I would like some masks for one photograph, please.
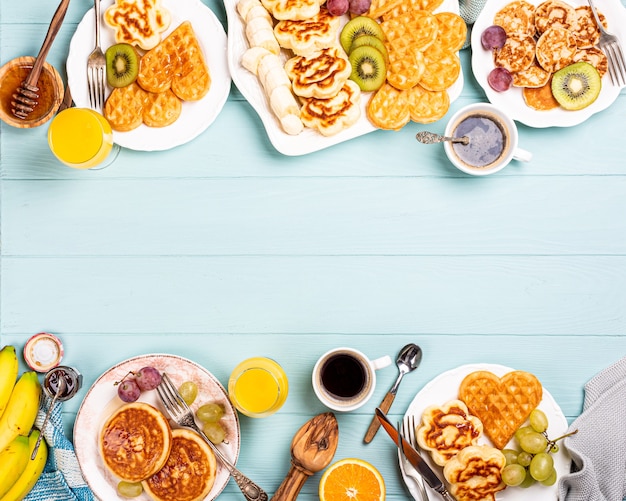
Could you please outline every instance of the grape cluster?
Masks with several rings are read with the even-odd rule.
[[[147,391],[155,389],[161,383],[161,375],[159,371],[153,367],[148,366],[142,368],[138,371],[131,371],[120,381],[115,383],[118,387],[117,392],[121,400],[125,402],[135,402],[140,396],[143,391]]]
[[[554,464],[554,460],[551,454],[558,452],[559,448],[556,442],[576,432],[569,433],[551,441],[547,436],[548,419],[543,411],[536,409],[531,412],[528,425],[521,427],[516,431],[515,436],[521,450],[506,449],[502,451],[506,459],[506,465],[502,472],[502,481],[508,486],[529,487],[538,482],[546,486],[554,485],[557,479],[557,474]]]

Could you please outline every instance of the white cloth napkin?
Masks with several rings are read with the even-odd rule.
[[[565,439],[563,445],[569,452],[572,458],[572,472],[562,477],[559,482],[559,501],[622,501],[626,495],[626,357],[600,372],[585,385],[585,396],[582,414],[572,423],[568,431],[578,429],[578,433]]]
[[[61,409],[63,404],[57,401],[54,406],[48,422],[43,432],[44,437],[49,447],[48,459],[43,473],[24,501],[94,501],[94,496],[82,476],[73,446],[64,434]],[[39,410],[35,424],[40,430],[52,399],[46,395]]]

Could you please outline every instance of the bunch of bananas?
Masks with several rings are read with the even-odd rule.
[[[41,388],[36,372],[24,372],[18,379],[18,363],[15,347],[6,345],[0,352],[0,501],[18,501],[23,499],[33,487],[43,471],[48,455],[47,443],[42,438],[36,457],[31,460],[31,455],[40,433],[37,429],[33,427],[40,404]]]

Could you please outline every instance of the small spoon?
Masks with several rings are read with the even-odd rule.
[[[16,90],[13,95],[12,108],[13,115],[21,119],[25,119],[34,109],[37,106],[39,97],[37,84],[46,58],[50,48],[60,28],[69,5],[70,0],[62,0],[57,9],[52,19],[47,33],[38,55],[28,76]]]
[[[410,343],[403,347],[398,356],[396,362],[399,372],[399,374],[394,384],[385,396],[379,407],[384,413],[388,412],[394,400],[401,381],[405,374],[413,371],[420,365],[422,357],[422,349],[414,343]],[[364,443],[370,443],[373,439],[380,426],[380,422],[375,415],[364,437]]]
[[[60,396],[65,392],[66,388],[66,382],[64,376],[59,379],[59,384],[57,390],[52,399],[48,410],[46,414],[40,430],[40,433],[38,437],[32,452],[31,456],[31,460],[34,460],[37,454],[43,435],[43,433],[55,404],[59,396]]]
[[[465,136],[459,138],[443,136],[432,132],[424,131],[416,134],[416,139],[420,142],[424,144],[433,144],[442,142],[447,141],[454,143],[461,143],[465,145],[469,144],[469,137]]]

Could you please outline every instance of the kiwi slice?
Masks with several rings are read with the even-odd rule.
[[[139,67],[139,58],[135,49],[131,44],[121,43],[110,46],[105,52],[106,64],[106,68],[107,80],[110,86],[115,87],[124,87],[134,82],[137,78]]]
[[[376,37],[372,35],[362,35],[355,38],[350,48],[350,52],[358,47],[366,45],[372,46],[381,52],[385,59],[385,61],[388,65],[389,60],[388,53],[387,49],[383,41]]]
[[[554,73],[551,85],[553,96],[562,107],[567,110],[580,110],[592,104],[597,98],[601,89],[601,78],[596,68],[587,62],[581,61],[562,68]]]
[[[377,37],[382,41],[384,41],[384,34],[379,24],[374,20],[366,16],[357,16],[350,20],[343,28],[340,34],[340,42],[344,50],[348,54],[354,39],[362,35],[369,35]]]
[[[374,47],[367,45],[363,45],[351,51],[349,58],[352,68],[350,79],[357,83],[362,91],[371,91],[379,89],[385,81],[386,77],[386,66],[385,59],[382,53]]]

